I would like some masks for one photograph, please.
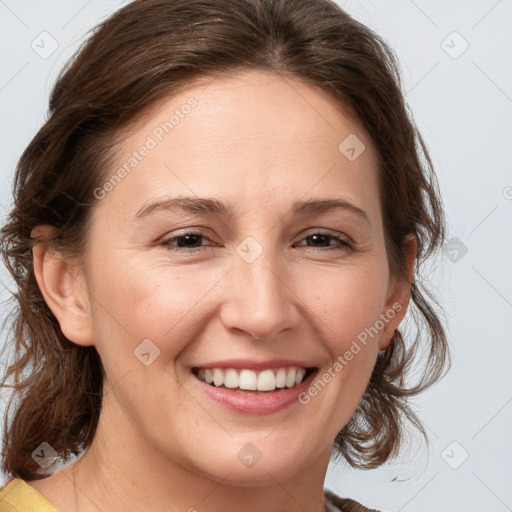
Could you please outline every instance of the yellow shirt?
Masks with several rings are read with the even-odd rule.
[[[14,478],[6,485],[0,489],[0,512],[58,512],[58,510],[31,486],[21,479]],[[350,499],[343,499],[338,497],[330,491],[326,490],[324,494],[325,503],[326,507],[329,512],[380,512],[373,509],[369,509],[363,506],[359,503]]]
[[[58,512],[56,508],[39,493],[22,479],[15,478],[8,483],[4,487],[0,488],[0,512]]]

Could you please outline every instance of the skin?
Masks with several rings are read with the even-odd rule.
[[[118,152],[110,175],[141,147],[156,127],[192,96],[199,102],[93,209],[89,246],[83,263],[60,257],[45,243],[34,247],[35,274],[43,294],[68,339],[80,345],[94,345],[99,353],[107,376],[99,429],[91,447],[80,459],[43,480],[28,482],[60,510],[70,511],[139,511],[230,510],[290,512],[323,510],[323,485],[333,440],[352,415],[367,386],[379,349],[386,349],[408,306],[410,284],[390,277],[385,249],[376,153],[368,134],[340,110],[327,94],[297,80],[254,70],[193,85],[185,92],[157,103],[131,127]],[[250,416],[223,409],[200,391],[189,368],[207,362],[239,357],[260,360],[283,357],[311,361],[322,376],[360,333],[396,304],[401,306],[400,312],[306,405],[297,403],[272,414]],[[215,198],[232,206],[233,217],[161,209],[136,222],[134,215],[150,201],[183,195]],[[295,200],[343,198],[366,212],[369,223],[346,209],[296,216],[290,207]],[[193,250],[185,247],[180,254],[161,241],[183,234],[186,228],[204,235]],[[337,147],[350,134],[355,134],[367,147],[355,161],[349,161]],[[149,367],[142,364],[132,351],[146,338],[160,349],[160,354]],[[250,235],[264,251],[254,262],[248,264],[235,250]],[[237,457],[238,451],[249,441],[263,454],[258,463],[248,469]],[[312,240],[308,237],[320,231],[351,242],[350,249],[334,239]],[[411,239],[407,251],[410,278],[416,246]],[[36,236],[48,228],[42,225],[35,230]]]

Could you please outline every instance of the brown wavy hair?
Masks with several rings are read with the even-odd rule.
[[[13,187],[14,205],[1,232],[0,243],[4,261],[16,284],[7,349],[11,358],[2,385],[12,388],[8,414],[4,417],[3,471],[27,480],[46,477],[30,454],[46,440],[64,461],[88,448],[95,434],[102,403],[103,368],[96,349],[71,343],[63,334],[57,321],[44,299],[34,276],[31,231],[37,225],[50,224],[54,231],[47,237],[65,258],[85,255],[91,209],[95,203],[94,190],[105,180],[123,130],[155,101],[187,89],[196,78],[210,78],[240,70],[260,70],[296,78],[330,93],[335,103],[353,113],[370,135],[379,154],[379,182],[387,253],[391,276],[407,279],[404,241],[410,233],[417,237],[417,249],[409,312],[418,328],[408,341],[398,329],[388,350],[379,356],[366,391],[354,415],[336,438],[335,449],[354,467],[373,468],[398,455],[408,418],[428,440],[425,430],[407,400],[437,381],[449,366],[448,344],[435,299],[418,280],[423,261],[438,249],[444,240],[444,218],[437,182],[429,155],[402,95],[399,68],[393,52],[380,37],[328,0],[135,0],[97,26],[58,78],[50,96],[48,119],[24,151],[17,166]],[[414,384],[407,381],[410,370],[421,370]]]

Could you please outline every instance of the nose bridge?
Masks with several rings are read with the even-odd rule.
[[[248,237],[237,247],[234,262],[234,267],[230,274],[229,296],[223,310],[223,322],[227,328],[235,328],[246,331],[258,338],[267,338],[273,336],[282,330],[291,327],[297,316],[293,314],[295,308],[289,273],[286,264],[276,251],[269,246],[265,247],[254,239]]]

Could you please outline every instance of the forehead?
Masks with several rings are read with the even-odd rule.
[[[255,203],[269,208],[277,202],[291,202],[308,194],[339,197],[343,193],[375,208],[378,163],[372,142],[362,127],[350,117],[344,115],[342,109],[327,92],[310,86],[297,79],[276,74],[253,71],[193,82],[187,89],[169,98],[162,99],[148,109],[126,130],[107,180],[113,182],[103,202],[128,215],[138,210],[143,202],[155,196],[192,195],[218,197],[243,208],[255,208]]]

